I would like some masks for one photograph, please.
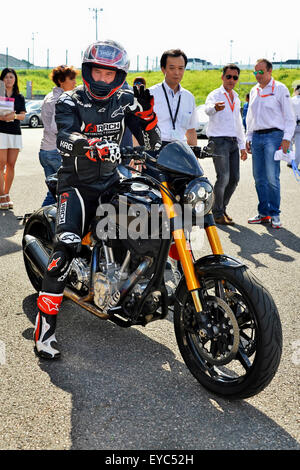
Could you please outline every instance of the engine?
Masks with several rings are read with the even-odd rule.
[[[88,262],[83,258],[74,258],[71,265],[69,275],[69,281],[72,286],[78,291],[84,294],[88,292],[89,288],[90,276],[90,268]]]

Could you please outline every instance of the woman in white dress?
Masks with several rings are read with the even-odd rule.
[[[9,193],[13,182],[15,165],[20,151],[22,147],[22,141],[20,121],[24,120],[26,112],[24,96],[19,93],[18,80],[16,72],[10,68],[5,68],[2,72],[0,78],[4,83],[5,87],[5,93],[6,97],[14,99],[14,111],[0,117],[0,209],[13,209],[13,204],[10,198]]]

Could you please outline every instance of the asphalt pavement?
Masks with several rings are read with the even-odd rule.
[[[42,361],[34,355],[32,342],[37,296],[25,273],[21,248],[23,226],[18,217],[39,208],[46,192],[43,174],[38,158],[42,129],[23,128],[24,147],[18,158],[15,178],[11,193],[14,204],[14,211],[0,211],[0,450],[7,450],[177,450],[299,450],[299,377],[300,355],[299,311],[300,265],[300,184],[284,162],[281,167],[283,229],[276,230],[266,226],[248,226],[247,218],[256,214],[257,201],[251,170],[251,156],[241,164],[241,179],[228,210],[236,223],[234,227],[221,227],[219,231],[225,252],[243,260],[272,293],[280,314],[283,330],[283,353],[278,372],[269,386],[258,395],[246,400],[232,402],[218,398],[201,387],[186,368],[177,347],[171,317],[142,327],[124,329],[94,316],[65,299],[58,319],[57,336],[61,345],[62,359],[55,362]],[[206,175],[214,182],[214,171],[211,160],[204,160],[203,165]],[[204,239],[203,255],[210,253]]]

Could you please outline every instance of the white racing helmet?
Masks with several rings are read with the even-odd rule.
[[[92,99],[103,101],[108,99],[124,84],[129,68],[129,61],[127,53],[123,47],[117,42],[110,40],[103,41],[98,41],[90,45],[86,50],[83,57],[82,68],[82,77],[86,91]],[[92,67],[97,67],[116,71],[116,75],[114,81],[108,84],[104,82],[100,81],[97,82],[93,80],[91,72]]]

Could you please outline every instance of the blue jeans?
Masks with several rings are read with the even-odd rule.
[[[240,153],[236,139],[228,137],[210,137],[209,140],[214,142],[214,153],[221,156],[212,158],[216,172],[216,181],[214,187],[214,204],[212,209],[214,217],[218,218],[224,215],[227,206],[238,184],[240,176]]]
[[[263,216],[278,216],[280,212],[280,161],[275,161],[274,158],[275,151],[279,149],[283,138],[283,131],[279,130],[264,134],[261,134],[254,132],[252,140],[252,158],[253,176],[255,181],[255,185],[259,201],[258,206],[258,213]]]
[[[40,149],[39,154],[39,158],[40,162],[44,169],[45,177],[47,177],[57,172],[61,165],[61,156],[56,149],[47,151]],[[48,191],[43,203],[42,207],[53,204],[56,202],[52,195],[50,191]]]

